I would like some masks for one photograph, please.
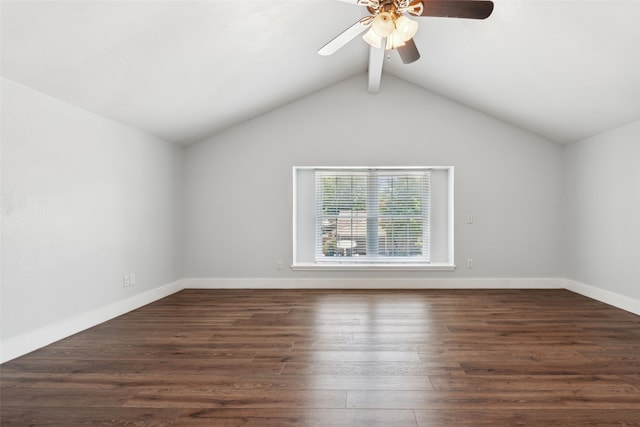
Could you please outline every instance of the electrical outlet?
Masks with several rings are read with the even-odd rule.
[[[276,269],[278,270],[282,270],[283,268],[283,264],[284,264],[282,260],[278,260],[276,263]]]
[[[467,261],[467,268],[473,268],[473,260],[470,258],[468,258]]]
[[[123,278],[123,286],[125,287],[129,287],[131,284],[129,275],[124,275]]]
[[[130,281],[130,285],[132,286],[136,284],[136,278],[135,273],[130,273],[129,276]]]
[[[473,224],[474,220],[473,215],[467,215],[467,221],[466,219],[467,224]]]

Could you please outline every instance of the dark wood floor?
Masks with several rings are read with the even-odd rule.
[[[422,291],[214,290],[186,290],[0,366],[2,426],[52,425],[211,426],[400,426],[522,425],[543,426],[608,425],[640,425],[640,317],[566,291],[558,290],[428,290]]]

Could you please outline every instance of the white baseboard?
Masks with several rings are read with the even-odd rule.
[[[638,300],[609,291],[569,279],[564,279],[564,288],[571,291],[599,301],[632,313],[640,316],[640,300]]]
[[[20,336],[1,341],[0,348],[0,364],[33,351],[114,318],[179,291],[183,289],[183,282],[180,280],[131,297],[79,315],[74,317],[33,331]]]
[[[560,289],[564,287],[564,279],[552,278],[453,278],[449,279],[425,278],[356,278],[350,279],[338,278],[203,278],[190,278],[183,281],[184,289],[485,289]]]

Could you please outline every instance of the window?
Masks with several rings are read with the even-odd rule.
[[[456,267],[453,262],[453,167],[293,167],[293,269],[308,270],[334,269],[377,270],[383,269],[452,270]]]
[[[381,169],[355,170],[326,170],[315,170],[315,262],[378,263],[429,262],[429,202],[430,170],[385,170]]]

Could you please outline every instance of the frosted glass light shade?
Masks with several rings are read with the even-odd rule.
[[[395,30],[395,25],[393,17],[389,12],[383,12],[376,15],[372,23],[372,29],[378,36],[382,38],[387,37]]]
[[[405,45],[405,42],[404,35],[396,29],[396,30],[392,32],[390,36],[386,39],[386,50],[393,49]]]
[[[362,38],[367,43],[371,46],[375,48],[381,48],[381,46],[382,38],[377,35],[373,28],[370,28],[365,34]]]
[[[416,33],[418,29],[418,23],[411,20],[404,15],[397,18],[395,23],[396,31],[400,33],[403,42],[404,42],[412,38]]]

